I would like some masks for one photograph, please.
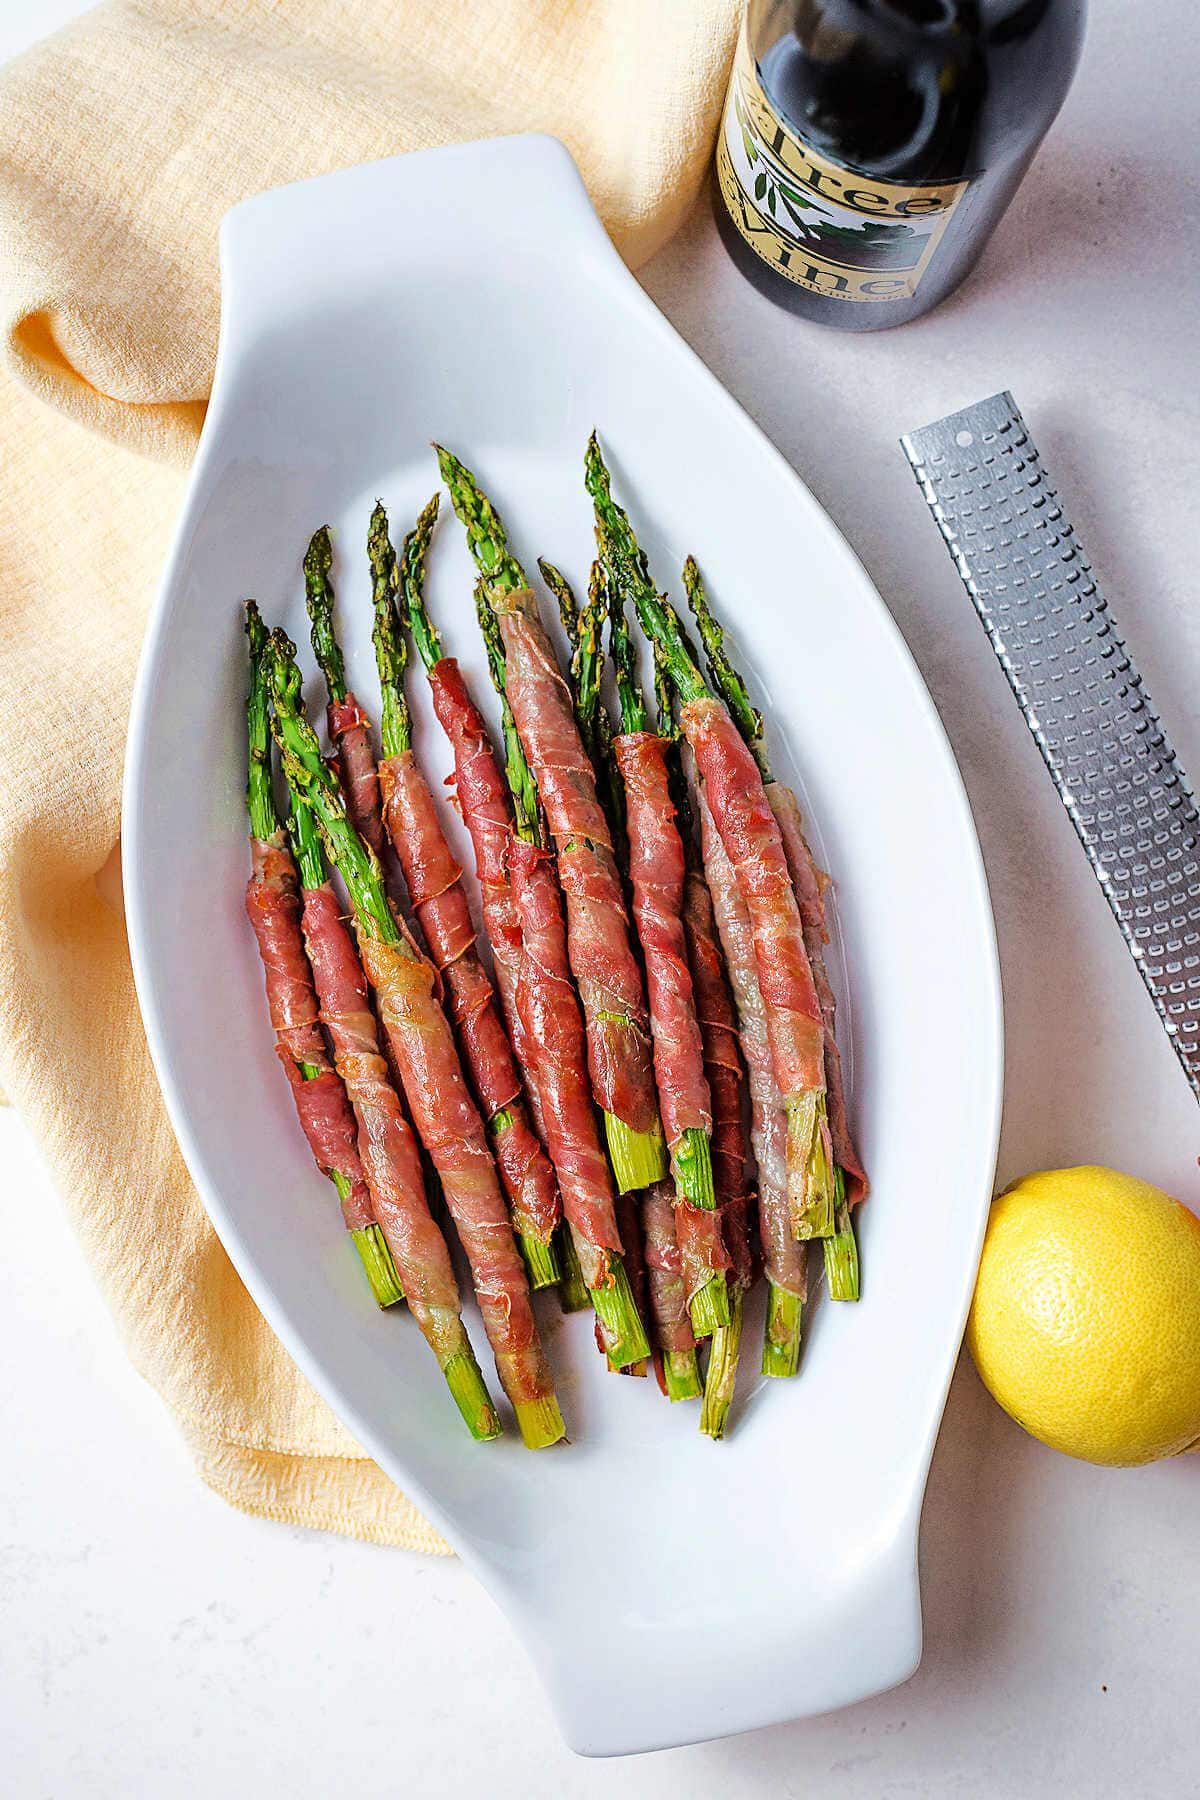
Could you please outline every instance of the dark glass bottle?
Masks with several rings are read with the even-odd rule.
[[[880,329],[918,317],[948,295],[970,272],[1066,95],[1081,49],[1086,0],[749,0],[717,149],[715,209],[724,241],[743,272],[769,297],[805,317],[851,330]]]

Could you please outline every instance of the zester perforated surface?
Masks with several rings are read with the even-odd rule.
[[[1200,1096],[1200,821],[1194,797],[1011,394],[1001,393],[902,438],[903,447],[1195,1092]]]

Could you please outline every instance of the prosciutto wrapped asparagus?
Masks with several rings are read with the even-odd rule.
[[[698,1294],[703,1331],[712,1330],[715,1322],[704,1308],[707,1275],[699,1249],[704,1245],[702,1216],[700,1233],[693,1233],[690,1258],[682,1256],[676,1224],[674,1183],[661,1182],[640,1193],[636,1210],[620,1218],[623,1242],[632,1243],[635,1228],[641,1241],[654,1340],[656,1370],[663,1390],[671,1401],[699,1396],[701,1389],[689,1294]],[[555,566],[539,559],[539,567],[556,598],[571,648],[570,682],[579,734],[589,753],[614,839],[620,843],[619,861],[629,874],[629,847],[625,824],[624,786],[617,763],[611,720],[601,694],[604,659],[602,632],[609,615],[608,583],[600,560],[593,563],[586,606],[580,611],[568,582]],[[718,1304],[716,1318],[724,1315]]]
[[[609,630],[621,718],[614,751],[624,790],[632,907],[645,965],[657,1086],[676,1190],[676,1228],[693,1327],[700,1337],[730,1323],[726,1254],[715,1200],[710,1145],[712,1111],[682,918],[685,859],[668,772],[666,738],[649,729],[648,711],[637,675],[635,653],[623,605],[614,581],[608,583]]]
[[[269,711],[265,664],[267,631],[254,600],[246,603],[246,629],[249,647],[250,683],[247,710],[249,753],[247,798],[250,820],[252,872],[246,891],[246,910],[259,947],[278,1057],[291,1087],[299,1120],[318,1167],[334,1183],[344,1217],[377,1302],[385,1308],[403,1299],[403,1289],[388,1245],[375,1216],[360,1157],[354,1117],[342,1081],[330,1061],[319,1021],[319,1006],[302,936],[300,886],[296,865],[278,816],[271,780]]]
[[[384,856],[384,826],[376,758],[371,739],[369,720],[353,692],[347,688],[343,660],[333,621],[334,594],[331,579],[332,545],[328,526],[323,526],[312,536],[303,564],[307,605],[311,626],[312,646],[327,687],[327,728],[334,747],[349,817],[357,832],[381,860]]]
[[[802,1310],[807,1296],[807,1244],[796,1240],[792,1232],[788,1189],[786,1112],[777,1077],[765,1003],[761,990],[753,927],[739,881],[706,802],[701,798],[701,825],[704,872],[738,1014],[740,1044],[745,1060],[751,1103],[751,1139],[758,1172],[759,1229],[768,1284],[768,1304],[761,1372],[774,1376],[795,1375],[800,1355]]]
[[[705,879],[698,869],[690,865],[685,878],[683,916],[712,1111],[711,1147],[715,1190],[729,1263],[730,1323],[712,1336],[700,1428],[714,1438],[722,1437],[732,1397],[741,1344],[743,1298],[751,1283],[753,1270],[749,1215],[752,1201],[747,1180],[748,1146],[744,1122],[744,1069],[738,1045],[737,1015],[726,977],[711,897]]]
[[[501,701],[514,820],[508,850],[508,865],[522,941],[516,1000],[526,1037],[533,1053],[547,1143],[558,1178],[571,1237],[601,1328],[604,1347],[614,1367],[624,1368],[642,1361],[650,1351],[624,1260],[611,1174],[597,1131],[587,1072],[584,1023],[571,976],[561,894],[552,859],[542,843],[537,787],[508,705],[505,684],[506,661],[495,617],[482,592],[477,597],[477,611],[488,652],[489,670]]]
[[[728,656],[722,629],[710,610],[696,561],[689,556],[682,571],[685,590],[705,650],[709,672],[758,765],[765,792],[778,825],[801,916],[803,934],[822,1015],[829,1123],[835,1164],[835,1232],[823,1240],[827,1283],[832,1299],[855,1300],[859,1297],[859,1264],[850,1208],[867,1195],[869,1184],[850,1132],[841,1059],[835,1036],[836,1004],[823,954],[828,937],[824,900],[825,877],[819,872],[804,833],[801,812],[793,789],[774,778],[765,741],[763,715],[752,705],[745,683]]]
[[[374,640],[382,694],[380,786],[385,826],[402,870],[414,912],[444,986],[448,1010],[477,1099],[485,1115],[522,1253],[534,1289],[555,1284],[560,1272],[553,1238],[562,1210],[553,1168],[531,1125],[523,1088],[492,983],[478,952],[475,929],[459,868],[443,831],[432,794],[413,753],[411,723],[404,686],[408,641],[395,615],[410,590],[420,600],[425,553],[438,511],[435,497],[406,539],[399,571],[381,503],[373,512],[369,540],[375,615]]]
[[[429,1209],[418,1145],[382,1056],[366,978],[340,902],[329,881],[319,830],[310,803],[298,797],[294,803],[294,836],[303,892],[304,939],[325,1026],[357,1125],[362,1164],[377,1219],[403,1279],[410,1309],[439,1363],[473,1436],[486,1439],[500,1435],[500,1422],[485,1388],[461,1315],[458,1287],[445,1240]]]
[[[437,456],[503,638],[508,700],[556,844],[558,872],[567,905],[570,966],[578,985],[586,1023],[588,1060],[594,1094],[605,1115],[606,1133],[620,1189],[644,1188],[667,1174],[667,1162],[655,1091],[648,1012],[609,826],[597,794],[594,772],[576,723],[570,691],[560,672],[523,570],[511,553],[501,520],[469,471],[447,451],[438,446]]]
[[[826,1237],[834,1231],[834,1184],[827,1114],[823,1021],[803,934],[803,928],[777,822],[764,793],[761,775],[725,706],[710,690],[683,637],[674,614],[655,587],[626,513],[612,498],[609,476],[594,433],[586,451],[586,478],[600,528],[609,534],[620,579],[647,635],[660,649],[681,702],[681,723],[703,777],[708,803],[743,893],[752,924],[758,972],[776,1075],[787,1113],[787,1171],[794,1222],[804,1237]]]
[[[271,634],[268,653],[276,735],[292,792],[312,805],[328,854],[345,881],[353,906],[360,952],[399,1071],[416,1127],[441,1181],[446,1200],[467,1257],[498,1372],[527,1445],[540,1448],[564,1437],[562,1418],[536,1324],[526,1272],[515,1243],[482,1120],[467,1085],[449,1025],[437,1001],[433,966],[417,955],[397,927],[385,891],[378,858],[352,827],[337,779],[324,763],[317,738],[303,714],[294,648],[281,631]]]

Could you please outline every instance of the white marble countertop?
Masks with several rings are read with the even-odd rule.
[[[921,1542],[928,1645],[920,1672],[903,1689],[836,1716],[728,1742],[597,1766],[563,1749],[529,1667],[495,1608],[461,1567],[241,1518],[199,1484],[156,1398],[132,1374],[20,1121],[0,1115],[0,1179],[8,1194],[0,1275],[0,1723],[5,1791],[23,1800],[256,1795],[266,1782],[299,1800],[473,1791],[493,1796],[787,1795],[822,1800],[1178,1796],[1196,1792],[1193,1718],[1200,1637],[1199,1456],[1141,1471],[1095,1471],[1038,1447],[997,1411],[964,1361],[953,1387],[931,1477]],[[1148,9],[1097,0],[1080,76],[1052,137],[975,278],[931,318],[889,335],[846,337],[799,324],[756,295],[728,263],[705,209],[642,276],[655,300],[781,447],[848,535],[892,608],[928,680],[965,773],[987,861],[1003,957],[1008,1031],[1006,1110],[1000,1176],[1086,1159],[1135,1170],[1200,1206],[1196,1107],[896,444],[901,432],[1006,386],[1015,392],[1187,768],[1200,768],[1200,617],[1190,582],[1200,462],[1195,366],[1197,302],[1187,234],[1196,222],[1195,33],[1183,0]],[[22,0],[0,0],[0,61],[34,34]],[[36,10],[43,30],[82,6],[61,0]]]

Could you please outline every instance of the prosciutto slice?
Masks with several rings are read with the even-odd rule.
[[[458,807],[471,837],[481,895],[484,926],[491,947],[496,978],[511,1043],[525,1081],[530,1106],[542,1143],[546,1142],[532,1052],[527,1042],[517,1003],[517,983],[523,953],[520,923],[508,873],[508,849],[511,833],[507,784],[496,759],[482,714],[472,700],[456,659],[443,658],[428,672],[434,708],[453,750]]]
[[[331,1062],[319,1021],[319,1007],[302,937],[300,884],[294,861],[279,830],[270,840],[251,839],[252,873],[246,889],[246,909],[260,952],[277,1054],[290,1085],[300,1122],[318,1167],[331,1179],[336,1171],[351,1183],[342,1207],[346,1228],[359,1231],[374,1222],[371,1196],[363,1175],[354,1117],[343,1084]],[[306,1078],[301,1065],[318,1073]]]
[[[329,884],[303,891],[303,930],[324,1024],[334,1049],[337,1069],[358,1121],[359,1149],[377,1220],[391,1250],[415,1318],[434,1348],[448,1354],[458,1345],[457,1331],[443,1344],[447,1319],[458,1319],[459,1297],[446,1243],[429,1210],[418,1144],[389,1076],[380,1048],[365,975],[335,892]]]
[[[760,986],[754,932],[740,884],[704,796],[700,802],[704,869],[740,1027],[740,1041],[751,1099],[751,1141],[758,1169],[759,1225],[766,1275],[773,1284],[804,1299],[807,1295],[807,1247],[792,1236],[786,1158],[787,1124],[768,1024],[767,1009]]]
[[[841,1058],[835,1035],[836,1002],[825,965],[824,946],[829,942],[823,892],[829,881],[816,866],[806,838],[798,801],[791,788],[773,780],[764,789],[778,824],[801,915],[804,937],[824,1026],[824,1050],[829,1128],[834,1155],[844,1174],[846,1199],[851,1206],[865,1198],[869,1191],[868,1178],[854,1144],[849,1125]]]
[[[382,860],[384,849],[384,834],[378,773],[368,717],[352,692],[347,692],[344,700],[330,703],[327,708],[327,723],[330,739],[333,745],[350,818],[359,834]]]
[[[383,942],[364,933],[360,936],[360,953],[396,1063],[416,1129],[439,1175],[446,1201],[471,1267],[474,1286],[501,1381],[514,1405],[551,1397],[554,1387],[537,1331],[525,1269],[517,1250],[481,1115],[469,1090],[448,1021],[435,996],[436,973],[427,959],[415,957],[407,945]]]
[[[798,906],[778,824],[766,797],[759,769],[725,707],[709,695],[687,702],[680,719],[704,783],[706,802],[741,891],[749,919],[762,1006],[779,1090],[785,1102],[808,1092],[825,1091],[824,1028]],[[724,941],[724,927],[715,890],[712,894]]]
[[[737,1014],[727,980],[709,888],[698,869],[687,872],[684,897],[684,921],[713,1116],[711,1146],[715,1193],[721,1212],[725,1247],[730,1259],[733,1281],[747,1288],[753,1275],[749,1217],[751,1197],[747,1179],[748,1148],[744,1123],[745,1074],[738,1042]]]
[[[668,1146],[674,1148],[688,1128],[708,1133],[712,1124],[711,1104],[682,916],[685,863],[683,846],[670,793],[665,740],[653,732],[641,731],[617,735],[613,748],[624,785],[632,907],[644,958],[658,1096]]]
[[[558,852],[559,874],[567,905],[569,963],[578,985],[586,1022],[588,1066],[597,1103],[639,1134],[653,1130],[658,1112],[647,1006],[607,820],[597,797],[594,770],[579,735],[569,687],[561,675],[529,590],[491,595],[499,618],[506,656],[508,698]]]
[[[513,1211],[514,1223],[522,1233],[548,1242],[562,1212],[553,1170],[525,1111],[523,1088],[490,979],[477,951],[475,930],[459,868],[444,834],[431,791],[410,749],[383,761],[379,771],[385,823],[402,868],[414,912],[422,928],[436,969],[443,978],[449,1011],[478,1100],[489,1121],[505,1110],[508,1120],[492,1136],[493,1150]]]
[[[584,1061],[584,1026],[568,966],[565,925],[551,858],[543,849],[513,837],[509,854],[513,893],[523,937],[524,954],[517,987],[517,1001],[529,1044],[535,1047],[537,1079],[547,1143],[559,1181],[564,1213],[572,1228],[588,1288],[605,1285],[609,1273],[608,1254],[622,1252],[609,1164],[601,1146]]]
[[[676,1227],[673,1184],[664,1180],[647,1189],[642,1197],[641,1216],[650,1310],[656,1348],[663,1352],[685,1352],[695,1348],[696,1340],[692,1329]]]

